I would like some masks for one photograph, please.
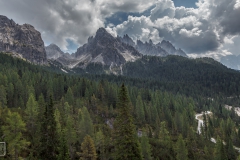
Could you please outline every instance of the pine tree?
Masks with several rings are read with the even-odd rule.
[[[56,155],[58,148],[57,150],[58,143],[56,126],[56,122],[55,120],[53,106],[52,97],[50,96],[49,100],[49,104],[46,106],[42,121],[40,133],[41,137],[40,142],[40,158],[41,160],[48,159],[55,160],[57,159],[57,155]]]
[[[114,136],[115,158],[117,160],[129,159],[134,160],[141,160],[142,158],[140,147],[136,132],[135,127],[133,123],[133,118],[131,114],[131,110],[129,104],[129,100],[125,86],[124,87],[124,83],[121,87],[119,94],[117,108],[118,106],[118,115],[114,123]]]
[[[76,131],[74,127],[73,111],[72,107],[68,105],[68,102],[65,102],[64,106],[65,112],[64,120],[66,125],[65,127],[66,137],[67,145],[69,149],[69,153],[71,158],[73,159],[74,151],[74,147],[76,140]]]
[[[89,135],[86,135],[84,138],[84,140],[82,144],[81,145],[81,152],[80,156],[81,156],[80,160],[96,160],[97,158],[96,150],[94,144],[93,140],[92,139]]]
[[[225,148],[222,141],[221,141],[219,137],[218,136],[217,141],[214,153],[215,155],[215,160],[227,160],[227,158]]]
[[[35,99],[34,95],[31,93],[27,102],[26,108],[25,110],[26,118],[25,118],[27,123],[28,137],[31,144],[31,150],[30,152],[37,154],[38,151],[36,147],[37,147],[39,143],[39,139],[40,125],[38,125],[39,123],[37,121],[39,111],[38,106],[38,104],[36,100]]]
[[[6,98],[7,94],[4,86],[2,85],[0,85],[0,106],[5,107],[7,103],[7,99]]]
[[[7,117],[6,119],[6,123],[2,128],[4,136],[4,141],[7,142],[8,146],[8,153],[11,157],[13,159],[17,160],[19,157],[19,155],[23,149],[27,149],[26,148],[30,143],[31,142],[27,142],[25,138],[24,140],[23,134],[26,130],[26,125],[23,121],[20,115],[16,112],[14,112],[8,111]]]
[[[186,149],[185,143],[181,134],[180,134],[177,141],[176,146],[175,153],[176,151],[176,159],[179,160],[187,160],[188,158],[187,154],[188,155],[187,147]]]
[[[229,160],[236,159],[237,158],[235,152],[232,142],[231,137],[230,139],[229,137],[228,142],[226,146],[227,152],[227,156]]]
[[[59,154],[57,156],[57,160],[70,160],[69,153],[67,145],[67,142],[65,136],[66,138],[66,134],[64,128],[63,130],[62,128],[61,133],[59,136],[59,149],[58,147]]]
[[[106,159],[105,156],[105,139],[106,139],[104,135],[101,130],[99,131],[95,134],[94,140],[95,144],[95,145],[98,155],[99,158],[102,159]]]
[[[150,146],[148,138],[146,134],[144,132],[143,135],[141,138],[141,147],[142,155],[144,160],[152,160],[151,153],[151,146]]]
[[[72,91],[73,90],[69,87],[66,94],[65,98],[69,105],[73,105],[74,103],[74,97]]]
[[[145,123],[145,115],[143,105],[142,99],[140,95],[137,96],[136,107],[136,112],[135,110],[136,114],[136,118],[137,122],[139,122],[141,125],[144,121]]]
[[[84,137],[87,135],[93,136],[94,129],[92,120],[88,111],[86,107],[84,107],[82,108],[81,119],[79,129],[80,135],[79,133],[79,138],[80,142],[82,142]]]

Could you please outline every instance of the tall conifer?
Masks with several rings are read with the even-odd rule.
[[[131,109],[128,96],[126,88],[123,83],[121,87],[118,98],[118,105],[117,103],[118,111],[118,115],[116,119],[114,124],[115,148],[115,159],[118,160],[128,159],[135,160],[139,160],[143,159],[141,153],[140,147],[135,128],[135,126],[133,123],[133,118],[131,114]]]

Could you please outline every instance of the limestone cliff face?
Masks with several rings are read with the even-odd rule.
[[[28,24],[19,25],[14,22],[14,21],[9,19],[5,16],[0,15],[0,52],[9,52],[18,54],[22,55],[22,57],[28,60],[33,63],[38,64],[46,64],[47,62],[46,53],[43,40],[42,40],[40,32],[39,32],[32,26]]]
[[[91,37],[88,39],[88,43],[77,49],[77,52],[75,53],[76,59],[77,59],[85,65],[85,64],[92,63],[101,63],[101,64],[110,66],[114,65],[119,66],[129,61],[134,61],[138,59],[142,56],[135,48],[127,44],[122,42],[117,38],[114,37],[103,28],[99,28],[96,33],[95,37]]]

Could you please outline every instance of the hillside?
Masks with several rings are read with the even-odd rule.
[[[0,91],[1,95],[0,100],[0,122],[2,126],[0,130],[1,140],[8,141],[9,147],[15,144],[7,138],[10,136],[14,137],[15,132],[7,134],[12,123],[10,119],[17,124],[25,124],[18,128],[22,139],[27,142],[20,145],[21,157],[46,157],[53,156],[44,154],[45,146],[40,153],[41,145],[45,145],[45,139],[51,137],[51,141],[55,141],[52,149],[54,153],[62,155],[65,151],[61,150],[58,146],[66,145],[69,159],[79,159],[78,152],[82,152],[78,145],[84,143],[84,138],[87,134],[93,137],[95,144],[98,157],[104,157],[107,159],[113,159],[115,152],[115,141],[111,141],[115,136],[115,131],[112,127],[119,113],[119,86],[124,82],[126,86],[129,99],[130,115],[134,117],[133,122],[133,129],[139,137],[137,139],[140,146],[144,147],[146,142],[148,147],[153,148],[147,153],[141,152],[155,159],[160,158],[174,159],[179,152],[175,147],[178,145],[177,141],[184,141],[189,159],[198,159],[202,158],[209,159],[218,147],[208,140],[211,136],[215,137],[220,136],[225,141],[229,140],[228,135],[224,136],[217,131],[221,130],[224,134],[228,133],[219,124],[231,126],[231,130],[238,129],[234,122],[240,122],[240,118],[220,105],[231,102],[231,99],[215,97],[214,102],[199,94],[197,98],[192,98],[193,94],[189,91],[187,96],[170,92],[162,88],[169,83],[165,83],[158,89],[150,89],[151,80],[110,75],[71,75],[58,72],[52,68],[33,65],[17,58],[13,58],[5,54],[0,54]],[[202,130],[201,135],[196,134],[197,126],[194,116],[197,111],[207,110],[212,110],[215,116],[213,120],[215,125],[209,124],[207,131]],[[42,130],[47,123],[46,119],[52,122],[48,125],[52,127],[55,134],[45,138],[45,136],[49,129]],[[228,146],[240,146],[240,141],[236,134],[232,131],[231,136],[237,139]],[[211,59],[201,59],[197,62],[212,65],[213,63]],[[228,155],[237,156],[234,150],[226,152]],[[16,122],[10,117],[14,116],[19,118]],[[11,157],[13,153],[8,153],[6,157]],[[213,65],[214,66],[222,67],[218,63]],[[57,125],[51,126],[53,122]],[[164,132],[160,131],[164,128]],[[70,133],[66,135],[65,132]]]

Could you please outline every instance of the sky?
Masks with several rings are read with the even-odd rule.
[[[46,46],[55,42],[64,52],[74,53],[76,49],[86,43],[89,36],[94,36],[98,28],[104,27],[114,36],[128,34],[135,41],[139,39],[143,41],[147,41],[151,38],[154,43],[160,42],[164,39],[169,41],[179,48],[183,49],[191,57],[209,56],[218,60],[223,56],[240,54],[240,0],[146,0],[139,0],[135,1],[123,0],[0,0],[0,15],[4,15],[13,20],[19,24],[27,23],[33,25],[41,34]]]

